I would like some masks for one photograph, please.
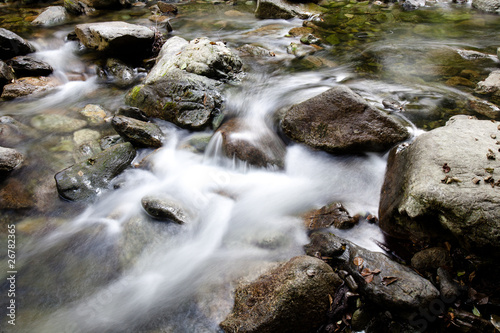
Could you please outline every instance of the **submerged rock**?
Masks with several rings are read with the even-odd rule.
[[[21,55],[25,55],[29,53],[35,52],[35,48],[27,41],[22,38],[18,35],[4,28],[0,28],[0,59],[4,60],[9,59],[13,57]]]
[[[85,117],[90,124],[96,125],[100,125],[105,123],[105,119],[107,116],[107,112],[99,105],[91,104],[87,104],[83,109],[79,111],[80,114]]]
[[[296,17],[303,19],[306,19],[313,15],[318,13],[314,12],[310,12],[306,6],[302,4],[293,3],[285,0],[257,0],[257,7],[255,13],[256,17],[260,19],[290,19]]]
[[[500,108],[494,104],[489,102],[488,101],[473,97],[471,97],[468,102],[471,109],[476,112],[489,118],[494,119],[500,119]]]
[[[155,219],[163,221],[172,221],[176,223],[181,224],[189,223],[192,219],[191,214],[184,208],[180,202],[171,197],[163,195],[150,195],[142,198],[141,203],[144,209],[148,215]]]
[[[478,82],[475,92],[480,95],[484,95],[490,98],[492,102],[499,104],[500,102],[500,70],[496,70],[491,72],[487,78],[483,81]]]
[[[16,150],[11,148],[0,147],[0,176],[10,172],[21,165],[24,160],[24,156]]]
[[[353,227],[357,222],[356,218],[351,217],[349,213],[341,203],[335,202],[325,206],[324,206],[319,209],[308,212],[303,215],[304,223],[307,229],[312,230],[326,228],[333,226],[338,229],[348,229]]]
[[[472,0],[472,7],[473,7],[482,11],[488,12],[491,13],[495,13],[499,14],[500,12],[500,1],[498,0]]]
[[[278,332],[303,333],[315,331],[326,319],[326,313],[329,308],[329,295],[333,295],[336,289],[341,283],[340,279],[327,264],[319,259],[307,256],[298,256],[268,273],[261,276],[255,281],[249,284],[238,287],[235,293],[235,301],[233,310],[220,325],[225,332],[229,333],[238,332],[273,333]]]
[[[427,239],[437,237],[441,240],[454,237],[465,248],[483,253],[490,257],[499,253],[500,245],[500,195],[496,174],[500,167],[500,160],[494,158],[499,146],[496,137],[500,137],[499,122],[473,119],[466,116],[454,116],[444,126],[421,135],[405,149],[394,149],[390,152],[384,185],[382,189],[379,215],[381,228],[390,235],[403,238],[412,237]]]
[[[118,59],[113,58],[109,58],[106,62],[102,75],[116,86],[120,88],[124,88],[129,87],[138,82],[141,76],[144,76],[144,74],[140,74],[133,68]]]
[[[163,134],[159,126],[153,123],[146,122],[131,118],[117,115],[113,117],[112,122],[113,127],[125,140],[131,142],[134,146],[143,147],[158,147],[162,146]]]
[[[14,71],[17,77],[38,76],[48,76],[53,72],[53,68],[47,63],[29,56],[17,56],[7,61]]]
[[[63,115],[55,114],[41,114],[36,116],[31,119],[31,125],[35,128],[43,131],[50,132],[73,132],[86,126],[87,122],[84,120],[72,118]]]
[[[73,201],[89,199],[108,187],[110,181],[128,167],[136,155],[136,152],[131,143],[121,143],[113,146],[96,155],[92,158],[85,160],[59,172],[55,176],[58,193],[62,198]]]
[[[8,100],[40,93],[45,92],[61,84],[56,78],[50,77],[24,77],[19,79],[12,83],[5,85],[1,97]]]
[[[53,26],[61,24],[65,22],[68,18],[68,14],[66,10],[63,6],[49,6],[33,21],[31,23],[32,25],[47,26]]]
[[[281,124],[284,133],[292,139],[306,144],[314,148],[333,153],[356,153],[370,151],[386,151],[397,143],[409,138],[410,134],[403,126],[384,113],[372,107],[359,96],[344,86],[338,86],[310,99],[295,105],[286,111]]]

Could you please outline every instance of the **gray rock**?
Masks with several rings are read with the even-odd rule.
[[[284,160],[286,152],[284,144],[278,136],[263,125],[257,129],[257,132],[252,131],[251,125],[244,121],[244,119],[233,118],[221,126],[217,131],[222,137],[222,148],[225,155],[230,158],[235,157],[252,165],[260,167],[275,166],[280,168],[284,168]],[[260,133],[252,139],[245,136],[244,133],[253,133]]]
[[[29,56],[17,56],[7,61],[14,71],[17,77],[40,76],[48,76],[53,72],[53,68],[47,63]]]
[[[136,107],[124,106],[125,107],[120,107],[116,113],[116,115],[125,116],[131,118],[132,118],[143,121],[148,121],[149,119],[143,111]]]
[[[257,0],[257,7],[255,13],[256,17],[260,19],[290,19],[296,17],[303,19],[306,19],[313,15],[318,13],[309,11],[305,5],[301,4],[292,3],[285,0]]]
[[[441,240],[454,236],[466,249],[483,252],[489,257],[497,254],[500,247],[500,193],[496,187],[494,178],[500,169],[500,159],[493,159],[499,147],[496,137],[500,135],[498,122],[473,119],[466,116],[455,116],[450,119],[445,126],[420,135],[405,149],[393,149],[389,156],[385,181],[382,189],[379,214],[381,228],[388,234],[401,237],[430,238],[437,237]],[[483,178],[490,177],[490,183],[486,183]]]
[[[478,82],[475,92],[480,95],[488,96],[491,100],[491,101],[497,104],[500,103],[500,70],[496,70],[491,72],[487,78],[483,81]]]
[[[441,267],[437,269],[437,275],[439,278],[440,293],[442,298],[448,301],[447,303],[450,304],[456,300],[460,295],[461,293],[459,285],[453,281],[451,274],[445,269]]]
[[[123,116],[114,116],[112,120],[112,126],[125,140],[131,142],[134,146],[143,147],[154,147],[156,148],[162,146],[163,134],[159,126],[153,123],[146,122]]]
[[[338,229],[347,229],[351,228],[358,222],[355,218],[351,217],[349,213],[341,203],[335,202],[325,206],[324,206],[319,209],[313,210],[306,213],[302,216],[304,220],[305,227],[310,230],[326,228],[333,226]]]
[[[69,132],[73,132],[82,128],[86,126],[87,122],[84,120],[72,118],[63,115],[55,114],[41,114],[32,118],[30,124],[35,128],[43,131],[50,132],[59,132],[64,133]]]
[[[472,0],[472,7],[473,7],[482,11],[488,12],[491,13],[500,13],[500,1],[498,0]]]
[[[13,99],[15,98],[28,96],[41,93],[46,92],[61,84],[56,78],[52,77],[25,77],[19,79],[12,83],[5,85],[1,97],[7,100]]]
[[[30,127],[25,125],[22,123],[9,116],[0,116],[0,145],[11,146],[15,146],[26,140],[37,136],[37,131]]]
[[[329,297],[341,283],[340,279],[326,263],[319,259],[307,256],[298,256],[268,273],[261,276],[255,281],[249,284],[238,287],[235,293],[235,302],[233,310],[220,325],[223,330],[228,333],[239,332],[257,332],[261,333],[288,332],[302,333],[315,331],[324,321],[326,313],[329,308]]]
[[[79,111],[80,114],[85,117],[90,124],[96,125],[100,125],[105,123],[105,120],[107,116],[107,112],[99,105],[91,104],[87,104],[83,109]]]
[[[76,164],[55,174],[55,179],[58,193],[62,198],[73,201],[89,199],[101,192],[108,187],[110,181],[128,167],[136,155],[136,151],[130,143],[123,143],[112,146],[92,158]]]
[[[257,45],[249,44],[245,44],[241,46],[236,49],[241,57],[271,57],[275,56],[275,54],[267,49]]]
[[[99,143],[102,150],[108,149],[109,148],[117,144],[125,142],[121,136],[119,135],[109,135],[111,136],[107,136],[101,139]]]
[[[142,198],[141,203],[144,209],[148,215],[155,219],[163,221],[172,221],[176,223],[181,224],[189,223],[193,218],[189,212],[184,208],[180,202],[169,196],[163,195],[150,195]]]
[[[446,249],[439,247],[435,247],[431,248],[428,248],[418,252],[412,257],[411,262],[412,267],[413,267],[422,273],[426,271],[434,271],[440,267],[450,267],[451,269],[452,263],[451,258],[449,253]]]
[[[136,86],[126,95],[126,104],[139,108],[144,111],[148,117],[153,117],[169,121],[183,128],[194,129],[200,129],[209,125],[212,118],[220,112],[222,102],[222,98],[220,92],[221,86],[219,82],[200,75],[185,72],[179,69],[175,69],[166,73],[160,80],[149,84]]]
[[[3,175],[13,170],[21,165],[24,160],[24,156],[16,150],[11,148],[0,147],[0,175]]]
[[[80,144],[74,148],[73,153],[73,158],[75,163],[77,163],[90,159],[94,156],[102,152],[102,150],[98,141],[97,140],[94,140],[90,141],[86,141]]]
[[[212,133],[193,133],[182,141],[179,146],[180,149],[186,149],[196,153],[204,153],[212,137]]]
[[[328,257],[332,258],[337,257],[343,254],[346,248],[346,242],[342,239],[336,236],[332,233],[324,232],[313,232],[310,236],[310,243],[304,246],[306,253],[311,256],[318,257]]]
[[[35,48],[27,41],[22,38],[18,35],[4,28],[0,28],[0,60],[9,59],[16,56],[23,55],[34,52]]]
[[[66,10],[63,6],[50,6],[44,10],[36,19],[31,22],[32,25],[43,26],[53,26],[65,23],[68,18],[68,14]]]
[[[216,79],[227,78],[240,71],[242,63],[238,56],[234,53],[221,42],[213,42],[206,38],[198,38],[188,42],[180,37],[174,36],[166,41],[162,47],[158,56],[156,64],[151,70],[144,83],[152,83],[157,81],[163,77],[166,73],[178,68],[188,72],[205,76]]]
[[[7,84],[12,82],[14,79],[14,74],[13,69],[4,62],[0,60],[0,91]]]
[[[138,81],[141,75],[140,75],[132,68],[127,65],[123,62],[118,59],[110,58],[106,61],[105,70],[106,75],[107,73],[107,77],[115,86],[122,88],[130,87]]]
[[[340,238],[330,233],[326,233],[323,239],[332,241],[336,244],[344,244],[345,251],[341,254],[337,251],[330,254],[331,259],[336,267],[344,270],[353,276],[359,287],[359,293],[363,295],[372,302],[380,306],[400,312],[407,312],[416,310],[421,307],[425,307],[433,300],[439,297],[439,291],[427,280],[419,275],[409,268],[402,265],[392,260],[382,253],[372,252],[356,245],[346,240]],[[328,245],[318,241],[322,239],[317,236],[316,243],[311,242],[307,247],[307,252],[321,252],[323,248],[328,247]],[[375,271],[372,275],[369,273]]]
[[[295,105],[286,111],[281,124],[284,133],[293,140],[304,143],[314,148],[334,153],[354,153],[370,151],[384,151],[409,137],[408,131],[400,124],[384,113],[372,107],[358,95],[345,86],[338,86],[310,99]]]
[[[146,56],[151,51],[154,38],[154,31],[146,27],[119,21],[112,22],[106,22],[82,24],[76,26],[75,31],[80,42],[87,48],[112,54],[120,58],[138,58]]]
[[[80,129],[82,130],[75,131],[73,134],[73,141],[74,141],[76,145],[80,145],[86,142],[96,141],[100,139],[101,135],[98,131],[93,130],[89,129]]]
[[[500,108],[494,104],[482,99],[471,97],[473,98],[469,98],[469,105],[471,109],[480,114],[492,119],[500,119]]]

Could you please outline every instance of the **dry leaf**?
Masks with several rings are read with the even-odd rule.
[[[81,170],[78,172],[78,174],[81,178],[84,174]]]
[[[378,274],[382,271],[380,269],[377,269],[370,271],[374,274]]]
[[[370,275],[365,276],[365,278],[364,278],[366,283],[371,283],[373,280],[373,276],[374,278],[373,274],[368,274]]]
[[[358,266],[358,267],[362,265],[364,261],[361,257],[356,257],[353,259],[353,263],[357,266]]]
[[[361,271],[361,275],[364,277],[369,276],[367,275],[372,275],[372,273],[370,269],[366,268],[365,268]]]
[[[382,278],[382,283],[387,286],[397,281],[399,279],[396,277],[390,276],[386,276]]]

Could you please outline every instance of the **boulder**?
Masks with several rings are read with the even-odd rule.
[[[42,76],[48,76],[53,72],[53,68],[47,63],[29,56],[17,56],[7,61],[14,71],[17,77]]]
[[[13,69],[4,62],[0,60],[0,90],[2,90],[5,85],[12,82],[14,79],[14,74]]]
[[[397,143],[409,138],[410,134],[403,126],[381,111],[372,107],[358,95],[345,86],[339,86],[330,89],[319,95],[293,106],[286,111],[281,124],[284,133],[292,139],[318,149],[333,153],[356,153],[370,151],[384,151],[389,149]]]
[[[397,237],[456,239],[464,247],[470,250],[481,252],[488,256],[497,255],[500,247],[500,194],[498,190],[499,182],[495,179],[500,167],[500,159],[495,158],[498,153],[500,133],[498,122],[477,119],[465,116],[453,116],[444,126],[425,133],[419,136],[406,148],[395,148],[390,152],[384,184],[382,188],[379,213],[380,227],[389,234]]]
[[[243,119],[233,118],[222,125],[217,131],[222,137],[222,149],[225,155],[230,158],[235,157],[252,165],[260,167],[274,166],[280,168],[284,168],[284,160],[286,152],[284,144],[278,136],[263,124],[256,126],[259,128],[253,128],[255,125]]]
[[[427,280],[416,273],[411,269],[392,260],[382,253],[369,251],[331,233],[315,232],[311,236],[317,233],[323,234],[311,239],[311,243],[305,247],[308,255],[329,256],[333,266],[339,269],[347,271],[354,279],[359,288],[358,292],[377,305],[387,309],[408,313],[428,306],[430,302],[439,297],[439,291]],[[324,249],[330,250],[325,254]]]
[[[98,194],[108,187],[110,181],[118,175],[130,165],[136,154],[134,147],[129,143],[121,143],[113,146],[94,156],[94,157],[73,165],[59,172],[55,176],[56,184],[59,195],[64,199],[73,201],[89,199]]]
[[[165,74],[161,79],[149,84],[136,86],[126,95],[126,104],[142,109],[148,117],[153,117],[169,121],[183,128],[194,129],[201,129],[208,126],[212,118],[220,112],[222,102],[222,98],[220,92],[221,86],[219,82],[200,75],[185,72],[179,69],[173,69]]]
[[[77,119],[57,114],[39,114],[31,119],[31,125],[35,128],[43,131],[50,132],[58,132],[62,133],[73,132],[82,128],[88,124],[85,120]]]
[[[156,64],[151,70],[144,83],[152,83],[157,81],[162,78],[165,74],[175,69],[180,69],[192,73],[201,75],[215,79],[225,79],[240,71],[242,64],[240,58],[221,42],[213,42],[206,38],[198,38],[188,42],[182,38],[175,36],[166,41],[162,47],[158,56]]]
[[[255,13],[256,17],[260,19],[290,19],[296,17],[302,19],[306,19],[313,15],[316,12],[309,12],[306,6],[302,4],[298,4],[286,1],[287,0],[257,0],[257,7]]]
[[[146,122],[123,116],[115,115],[112,120],[112,126],[125,140],[131,142],[134,146],[143,147],[154,147],[156,148],[162,146],[163,134],[159,126],[153,123]]]
[[[106,22],[82,24],[76,26],[75,31],[80,42],[87,48],[114,55],[120,58],[141,58],[146,56],[151,52],[154,39],[154,34],[153,30],[147,27],[128,23],[120,21],[115,21],[111,22]]]
[[[61,84],[56,78],[52,77],[25,77],[19,79],[12,83],[5,85],[2,93],[1,98],[8,100],[13,99],[19,97],[23,97],[44,92],[48,91],[57,86]]]
[[[472,0],[472,7],[473,7],[479,10],[491,13],[500,13],[500,1],[498,0]]]
[[[338,229],[347,229],[351,228],[358,222],[355,218],[351,217],[349,213],[342,204],[338,202],[335,202],[328,205],[324,206],[319,209],[308,212],[303,215],[304,223],[307,229],[311,230],[327,228],[333,226]]]
[[[29,53],[35,52],[35,48],[27,41],[22,38],[16,34],[4,28],[0,28],[0,60],[9,59],[13,57],[21,55],[25,55]]]
[[[478,82],[475,92],[480,95],[488,97],[493,102],[500,105],[500,70],[495,70],[490,73],[488,77],[483,81]]]
[[[332,298],[336,288],[341,284],[341,280],[326,263],[319,259],[307,256],[298,256],[259,277],[256,281],[236,288],[234,307],[232,311],[220,325],[223,330],[228,333],[237,332],[257,332],[261,333],[288,332],[300,333],[313,332],[326,320],[326,313],[330,306],[329,294]]]
[[[36,19],[31,22],[32,25],[43,26],[53,26],[61,24],[65,22],[68,18],[68,14],[66,10],[63,6],[50,6],[44,10]]]
[[[0,175],[3,175],[13,170],[21,165],[24,160],[24,156],[16,150],[11,148],[0,147]]]
[[[193,218],[190,213],[186,210],[180,202],[173,198],[169,196],[163,195],[149,195],[142,198],[141,202],[142,206],[148,215],[153,218],[157,220],[164,221],[172,221],[176,223],[181,224],[189,223]]]

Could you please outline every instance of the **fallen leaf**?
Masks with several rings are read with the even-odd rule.
[[[78,172],[78,174],[81,178],[84,174],[81,170]]]
[[[362,265],[364,261],[361,257],[356,257],[353,259],[353,263],[357,266],[358,266],[358,267]]]
[[[442,165],[443,172],[448,173],[449,173],[451,169],[448,165],[447,163],[444,163],[443,167]]]
[[[472,281],[475,277],[476,276],[476,272],[474,270],[469,276],[469,282],[473,282]]]
[[[370,271],[374,274],[378,274],[382,271],[380,269],[377,269]]]
[[[361,271],[361,275],[364,277],[369,276],[367,275],[372,275],[372,273],[370,269],[366,268],[365,268]]]
[[[397,281],[399,279],[396,277],[390,276],[386,276],[382,278],[382,283],[387,286]]]
[[[373,280],[373,276],[374,278],[373,274],[368,274],[370,275],[365,276],[365,278],[364,278],[366,283],[371,283]]]
[[[478,309],[474,306],[472,311],[475,316],[480,317],[481,317],[481,315]]]

